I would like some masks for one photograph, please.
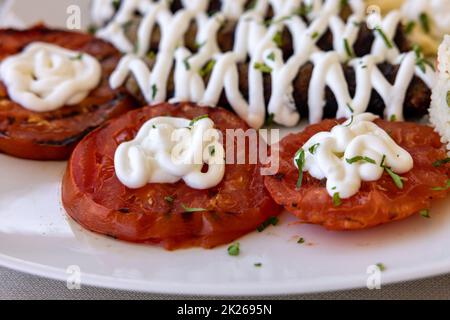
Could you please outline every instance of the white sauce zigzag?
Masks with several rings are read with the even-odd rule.
[[[117,14],[109,24],[98,32],[99,36],[112,42],[123,51],[128,53],[122,60],[110,79],[112,88],[122,85],[130,74],[134,75],[147,102],[151,104],[166,101],[167,84],[172,68],[175,62],[175,93],[170,101],[181,101],[186,100],[206,105],[214,106],[218,103],[221,93],[225,91],[227,99],[237,114],[253,127],[258,128],[264,124],[266,113],[273,114],[275,122],[287,126],[296,125],[300,118],[293,99],[293,82],[302,66],[309,61],[315,64],[309,89],[309,121],[315,123],[322,119],[325,102],[325,88],[330,86],[338,103],[337,117],[348,117],[353,113],[359,114],[367,110],[373,88],[379,93],[386,105],[385,117],[403,120],[403,107],[406,91],[415,74],[431,87],[434,80],[434,71],[427,65],[424,73],[416,64],[415,52],[401,54],[392,40],[402,17],[398,11],[393,11],[386,16],[379,27],[393,47],[389,49],[383,35],[374,30],[376,37],[370,55],[349,59],[345,41],[351,49],[357,39],[360,24],[366,20],[364,2],[360,0],[349,0],[353,13],[346,23],[339,17],[341,0],[258,0],[254,8],[244,12],[245,0],[223,0],[221,12],[211,17],[206,14],[209,0],[183,0],[184,9],[172,14],[166,1],[153,2],[149,0],[124,0]],[[221,52],[217,40],[217,34],[224,19],[237,19],[234,50],[230,52]],[[161,28],[162,36],[155,66],[151,71],[141,58],[147,54],[152,33],[156,23]],[[273,39],[285,26],[293,36],[294,53],[286,62]],[[135,46],[126,38],[122,25],[131,20],[136,9],[144,15],[139,27],[137,52],[133,53]],[[183,46],[183,38],[190,24],[194,19],[198,25],[197,43],[203,44],[195,55]],[[271,68],[272,94],[267,107],[264,99],[263,73],[254,67],[256,63],[264,63]],[[250,58],[248,74],[249,98],[247,102],[239,88],[238,64],[246,62]],[[390,84],[376,65],[385,61],[400,66],[394,85]],[[356,95],[351,98],[342,65],[347,62],[356,70]],[[324,52],[315,45],[328,28],[332,30],[334,51]],[[198,71],[212,59],[216,61],[210,80],[206,86]],[[308,15],[308,25],[295,13],[303,3],[311,9]],[[263,22],[269,6],[273,8],[275,16],[269,26]]]

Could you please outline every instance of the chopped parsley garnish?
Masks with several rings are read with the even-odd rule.
[[[175,198],[171,196],[167,196],[163,199],[168,203],[173,203],[175,199],[173,199]]]
[[[427,219],[431,218],[430,213],[428,209],[423,209],[425,210],[422,210],[419,212],[420,214],[423,218],[427,218]]]
[[[311,154],[314,155],[317,149],[320,145],[320,143],[317,143],[313,145],[308,149]]]
[[[261,71],[263,73],[270,73],[272,72],[272,68],[268,66],[268,65],[264,63],[257,62],[254,64],[254,68],[257,70]]]
[[[377,263],[376,265],[379,269],[381,272],[385,271],[386,269],[385,265],[382,263]]]
[[[238,256],[240,253],[240,246],[239,242],[234,244],[233,244],[228,247],[228,254],[231,256]]]
[[[396,122],[397,120],[397,116],[394,114],[390,116],[390,121],[392,122]]]
[[[251,10],[255,8],[258,2],[258,0],[252,0],[248,6],[247,5],[247,10]]]
[[[388,167],[384,167],[385,171],[390,175],[395,184],[399,189],[403,189],[404,186],[402,177],[401,177],[392,171],[392,169]]]
[[[262,267],[262,263],[254,263],[254,266],[258,268]]]
[[[313,9],[313,5],[311,4],[306,4],[302,3],[302,4],[298,10],[297,10],[296,14],[302,16],[306,16],[310,13],[311,13]]]
[[[156,97],[158,90],[157,86],[158,85],[154,84],[152,86],[152,99],[153,101]]]
[[[350,119],[350,122],[346,125],[344,126],[346,127],[350,127],[352,124],[354,120],[354,116],[352,115]]]
[[[340,6],[341,10],[345,8],[348,4],[348,0],[341,0],[340,2]]]
[[[426,68],[427,64],[434,72],[435,69],[433,64],[425,58],[421,48],[419,45],[415,44],[413,47],[413,49],[416,55],[416,64],[424,74],[426,72]]]
[[[381,167],[388,173],[394,182],[396,186],[400,189],[403,189],[404,186],[403,181],[404,179],[395,173],[393,172],[391,168],[385,165],[386,157],[386,155],[383,155],[380,166]]]
[[[211,156],[214,156],[216,152],[215,146],[210,146],[209,148],[209,152]]]
[[[333,199],[333,205],[336,207],[338,207],[342,205],[342,200],[341,200],[339,192],[335,193],[334,192]]]
[[[375,26],[375,31],[380,35],[388,48],[391,49],[393,48],[393,44],[392,43],[381,28],[382,27],[377,26],[376,28]]]
[[[404,29],[405,34],[410,34],[414,28],[416,24],[414,21],[409,21],[406,25]]]
[[[352,112],[350,113],[354,113],[354,110],[350,103],[347,103],[347,108]]]
[[[260,232],[264,231],[266,228],[270,226],[270,225],[275,226],[278,224],[279,220],[277,217],[270,217],[259,226],[257,227],[257,231]]]
[[[190,66],[189,59],[192,57],[190,56],[188,57],[186,57],[183,61],[184,65],[186,69],[186,70],[190,70],[191,68],[191,64]]]
[[[121,1],[122,0],[113,0],[112,4],[115,11],[118,11],[120,7]]]
[[[448,181],[447,179],[446,185],[443,187],[433,187],[432,190],[435,191],[445,191],[449,189],[450,189],[450,178]]]
[[[209,118],[209,115],[205,114],[206,115],[202,115],[195,118],[190,122],[189,126],[191,127],[197,122],[203,119]]]
[[[78,55],[71,58],[69,59],[73,61],[79,60],[82,60],[83,58],[83,53],[79,53]]]
[[[319,37],[319,33],[317,31],[315,32],[311,35],[311,37],[313,40]]]
[[[304,244],[305,243],[305,239],[302,237],[298,239],[297,243],[300,244]]]
[[[367,162],[372,164],[376,164],[376,161],[369,157],[361,156],[357,156],[350,159],[346,159],[346,162],[350,164],[352,164],[358,162]]]
[[[273,113],[269,113],[267,118],[265,122],[265,126],[267,127],[271,127],[273,125],[274,121],[275,114]]]
[[[344,46],[346,53],[349,58],[353,58],[355,55],[354,51],[353,50],[348,41],[348,39],[344,38],[343,40]]]
[[[427,14],[425,13],[421,13],[419,16],[419,21],[422,29],[425,33],[429,33],[430,31],[430,27],[429,18]]]
[[[305,164],[305,152],[303,149],[299,149],[296,154],[294,159],[297,165],[299,171],[299,175],[298,180],[296,184],[296,188],[299,189],[301,188],[303,179],[303,168]]]
[[[276,53],[272,52],[267,56],[267,60],[268,59],[272,61],[275,61],[275,54]]]
[[[282,31],[281,33],[280,31],[276,33],[272,39],[275,44],[279,47],[282,47],[283,43]]]
[[[203,77],[204,77],[210,74],[214,68],[216,63],[216,60],[212,59],[214,60],[210,60],[199,72],[200,76]]]
[[[151,51],[147,54],[147,58],[151,60],[155,59],[156,57],[156,53],[153,51]]]
[[[432,164],[434,168],[435,167],[439,167],[444,165],[445,164],[450,163],[450,157],[447,157],[447,158],[436,161]]]
[[[201,208],[191,208],[186,206],[186,205],[183,204],[181,205],[184,211],[184,212],[188,213],[201,212],[208,211],[207,209]]]

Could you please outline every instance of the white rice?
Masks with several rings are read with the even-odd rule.
[[[442,137],[442,142],[447,144],[447,150],[450,157],[450,35],[446,35],[442,44],[440,45],[438,55],[438,70],[439,70],[436,81],[432,91],[432,100],[430,110],[430,122],[434,125],[435,129]]]

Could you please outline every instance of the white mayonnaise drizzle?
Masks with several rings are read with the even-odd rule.
[[[393,47],[389,49],[383,37],[377,31],[371,54],[360,58],[348,57],[344,38],[351,48],[357,39],[360,23],[365,21],[365,6],[362,0],[349,0],[353,13],[346,23],[340,18],[341,0],[258,0],[254,8],[244,12],[244,0],[223,0],[222,11],[211,17],[207,17],[208,0],[183,1],[184,8],[173,15],[165,1],[153,2],[146,0],[125,0],[112,22],[99,32],[99,36],[111,41],[122,50],[127,53],[111,77],[110,83],[113,88],[122,85],[130,74],[134,76],[147,102],[153,104],[166,100],[166,89],[171,70],[175,61],[175,93],[172,101],[191,101],[210,106],[216,106],[223,91],[237,114],[253,127],[258,128],[264,124],[266,113],[273,114],[275,122],[288,126],[296,125],[300,118],[293,97],[294,90],[293,83],[303,65],[310,61],[315,65],[309,87],[309,121],[315,123],[322,119],[325,103],[325,87],[330,87],[336,97],[338,104],[337,117],[346,117],[367,111],[372,89],[376,90],[384,100],[386,107],[385,113],[386,119],[394,116],[399,120],[403,119],[403,104],[407,88],[415,73],[431,87],[434,77],[432,69],[425,65],[426,73],[416,66],[414,53],[400,54],[393,41],[401,16],[397,10],[389,13],[379,26]],[[237,19],[237,25],[233,52],[221,52],[217,40],[217,34],[224,19]],[[162,30],[160,46],[153,70],[149,70],[141,58],[146,55],[155,23]],[[126,37],[122,25],[131,20],[136,9],[144,15],[138,31],[137,51],[132,54],[134,46]],[[294,54],[285,62],[273,38],[286,27],[292,35]],[[183,46],[183,39],[190,23],[195,20],[198,26],[197,43],[203,45],[195,55]],[[272,92],[268,107],[265,102],[262,71],[254,67],[256,63],[264,63],[271,68]],[[238,63],[244,63],[250,58],[248,74],[249,96],[248,102],[239,89]],[[376,65],[385,61],[401,65],[395,82],[392,86]],[[342,66],[346,61],[355,69],[357,86],[355,96],[351,97]],[[329,27],[334,35],[333,51],[323,52],[315,44]],[[199,72],[211,59],[216,61],[209,81],[206,87]],[[303,3],[311,8],[308,14],[308,25],[295,13]],[[275,16],[270,24],[264,24],[264,18],[270,5],[273,9]]]
[[[101,79],[101,65],[96,59],[88,54],[69,50],[61,47],[46,43],[34,42],[29,45],[20,53],[7,58],[0,64],[0,78],[6,86],[11,99],[27,109],[38,112],[53,111],[65,105],[71,105],[79,103],[88,96],[91,90],[98,86]]]
[[[214,128],[214,122],[208,118],[201,119],[192,123],[189,119],[170,117],[157,117],[148,121],[142,126],[134,140],[120,144],[115,154],[115,169],[117,177],[125,186],[135,189],[140,188],[149,183],[176,183],[182,179],[190,187],[196,189],[207,189],[218,185],[225,175],[224,148],[220,141],[222,132]],[[206,163],[209,169],[202,173],[202,169]]]
[[[106,23],[114,16],[115,12],[115,8],[114,4],[115,0],[94,0],[90,2],[92,3],[91,7],[91,19],[95,26],[100,26]]]
[[[384,157],[384,166],[390,167],[393,172],[400,174],[406,173],[413,168],[413,159],[408,152],[396,144],[394,140],[382,129],[372,122],[378,117],[368,112],[355,116],[341,125],[337,125],[329,132],[319,132],[304,144],[305,160],[303,171],[308,172],[313,177],[320,180],[327,178],[326,189],[331,196],[336,194],[345,199],[354,195],[359,191],[362,181],[375,181],[380,179],[385,169],[381,165]],[[368,157],[369,161],[356,161],[351,164],[347,161],[359,156]],[[297,167],[297,159],[293,159]]]

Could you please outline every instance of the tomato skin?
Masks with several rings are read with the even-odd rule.
[[[47,42],[69,49],[88,53],[97,58],[102,66],[102,78],[99,86],[92,91],[89,96],[77,105],[65,106],[55,111],[38,113],[26,109],[9,99],[7,89],[4,84],[0,82],[0,152],[22,158],[36,160],[63,160],[68,159],[75,145],[89,132],[109,119],[115,117],[133,109],[135,102],[123,87],[113,91],[109,86],[108,79],[122,56],[111,44],[87,34],[58,30],[49,29],[39,25],[30,29],[22,31],[10,29],[0,29],[0,61],[19,52],[30,43],[37,41]]]
[[[446,151],[440,140],[439,135],[434,132],[432,128],[413,123],[399,122],[389,122],[377,119],[375,123],[389,133],[396,142],[410,153],[414,160],[413,170],[401,176],[407,179],[402,190],[398,189],[389,175],[385,173],[380,180],[373,182],[363,182],[359,193],[348,199],[344,199],[341,206],[336,207],[322,182],[305,173],[302,187],[296,191],[296,184],[298,177],[298,170],[295,166],[293,160],[296,151],[314,135],[321,131],[330,131],[336,124],[336,120],[326,120],[318,124],[310,126],[300,133],[287,136],[280,144],[280,167],[277,175],[265,177],[265,185],[277,203],[284,206],[287,210],[297,216],[302,222],[321,225],[330,230],[353,230],[364,229],[408,217],[430,207],[433,200],[447,197],[448,191],[433,191],[433,187],[445,186],[450,176],[450,165],[447,164],[437,168],[432,165],[435,161],[446,158]]]
[[[64,206],[71,217],[89,230],[127,241],[145,243],[160,243],[169,250],[197,246],[209,248],[230,242],[254,230],[271,216],[277,216],[282,210],[271,198],[264,186],[263,178],[260,174],[261,165],[226,165],[225,179],[217,186],[207,190],[194,190],[181,181],[175,184],[151,184],[136,190],[129,189],[120,183],[115,174],[113,160],[115,151],[120,143],[133,139],[142,125],[150,118],[166,115],[192,119],[207,113],[224,134],[226,129],[239,128],[247,130],[247,125],[235,115],[221,108],[205,108],[184,103],[177,105],[164,104],[133,111],[106,124],[86,137],[75,149],[64,177],[62,187],[62,198]],[[182,205],[192,208],[204,208],[208,210],[204,212],[185,213]],[[171,204],[164,199],[168,196],[174,198]]]

